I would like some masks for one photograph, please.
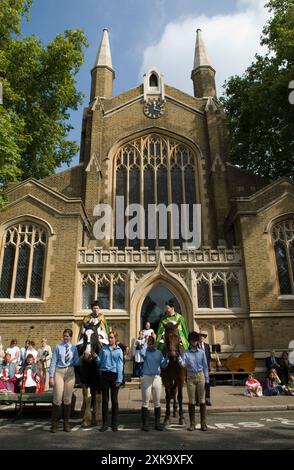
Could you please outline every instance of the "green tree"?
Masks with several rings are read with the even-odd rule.
[[[8,181],[30,177],[43,178],[53,173],[55,169],[63,163],[69,164],[72,158],[78,152],[78,145],[67,138],[72,127],[69,122],[69,111],[78,107],[82,102],[82,95],[77,91],[75,77],[83,62],[83,49],[87,44],[86,38],[81,30],[74,31],[68,30],[58,36],[47,45],[43,45],[39,39],[33,35],[26,37],[21,36],[20,25],[21,19],[25,14],[28,18],[31,0],[0,0],[0,81],[3,85],[4,95],[4,101],[0,117],[0,184],[2,189]]]
[[[271,13],[271,18],[264,28],[261,43],[268,47],[268,53],[264,56],[256,55],[255,60],[247,69],[243,76],[234,76],[225,83],[225,95],[221,100],[227,113],[231,142],[231,150],[232,162],[256,173],[273,179],[284,176],[294,178],[294,106],[291,106],[288,100],[289,92],[288,86],[290,81],[294,79],[294,0],[271,0],[266,6]]]

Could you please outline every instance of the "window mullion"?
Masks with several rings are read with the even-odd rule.
[[[12,281],[11,286],[11,294],[10,298],[13,299],[14,297],[15,291],[15,287],[17,272],[18,261],[19,257],[20,241],[20,225],[17,232],[17,240],[16,244],[15,255],[14,264]]]
[[[112,209],[113,207],[112,216],[112,222],[114,230],[113,231],[112,235],[111,246],[115,246],[116,240],[116,229],[117,231],[116,222],[116,205],[117,185],[117,178],[118,164],[117,166],[118,159],[118,155],[116,155],[115,162],[114,161],[113,181],[113,186],[112,191],[113,189],[112,200]],[[119,154],[121,154],[121,150]]]
[[[168,139],[167,160],[167,180],[168,202],[168,206],[173,203],[172,198],[171,175],[171,162],[172,152],[169,140]],[[167,227],[168,225],[168,232],[167,236],[169,236],[169,240],[167,246],[171,249],[172,249],[174,245],[173,240],[173,215],[172,210],[171,212],[167,212],[168,222]],[[161,151],[162,149],[162,144],[161,146]]]
[[[129,155],[129,151],[127,154],[127,160],[126,164],[127,170],[127,178],[126,185],[127,183],[126,190],[126,208],[130,207],[129,206],[129,201],[130,183],[130,170]],[[125,246],[128,247],[129,247],[129,243],[128,232],[127,234],[125,233]],[[129,216],[127,216],[124,220],[125,224],[124,231],[125,231],[126,225],[129,221]]]
[[[99,280],[97,275],[95,275],[95,298],[93,300],[99,299],[98,298],[98,286]]]
[[[209,276],[209,294],[210,308],[212,309],[214,308],[213,301],[213,285],[212,278],[213,277]]]
[[[144,208],[144,202],[145,204],[144,197],[144,159],[143,144],[143,140],[141,137],[140,142],[140,203],[142,208]],[[140,211],[140,223],[144,225],[144,238],[140,240],[140,247],[142,247],[145,245],[146,233],[146,228],[147,228],[145,223],[146,219],[143,211],[143,215]]]
[[[158,198],[157,177],[157,166],[158,165],[154,164],[154,186],[155,206],[157,207],[158,202]],[[156,228],[155,226],[156,232],[156,248],[158,248],[159,244],[159,225],[158,221],[159,217],[157,212],[156,210],[155,216],[156,214],[155,220]]]
[[[112,310],[113,308],[113,281],[114,283],[113,275],[111,275],[110,278],[110,283],[109,300],[109,309]]]
[[[225,308],[228,309],[229,307],[228,297],[227,286],[227,277],[225,272],[224,274],[224,281],[223,279],[224,285],[224,298]]]
[[[290,280],[291,288],[293,296],[294,294],[294,278],[292,266],[290,254],[289,249],[289,243],[285,243],[287,263],[288,265],[288,269]]]
[[[31,281],[32,273],[33,258],[34,252],[35,233],[35,227],[33,227],[32,238],[31,240],[30,255],[28,270],[27,285],[26,294],[26,298],[29,298],[30,296]]]

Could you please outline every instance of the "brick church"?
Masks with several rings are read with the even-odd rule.
[[[206,330],[210,344],[220,343],[223,354],[251,351],[261,360],[272,348],[282,352],[294,337],[294,185],[287,178],[271,181],[241,169],[231,163],[224,113],[216,97],[215,71],[208,57],[201,32],[197,31],[194,64],[191,76],[194,88],[194,97],[168,85],[157,66],[147,70],[142,84],[117,96],[112,95],[115,72],[111,58],[108,30],[105,28],[91,76],[90,102],[83,114],[79,165],[41,180],[31,179],[9,185],[7,193],[7,202],[0,214],[0,333],[6,346],[14,336],[22,344],[33,326],[33,340],[38,341],[45,335],[52,346],[59,341],[64,327],[73,327],[76,339],[81,320],[90,310],[91,301],[98,298],[103,312],[124,343],[130,343],[147,319],[155,329],[168,299],[174,299],[176,310],[183,314],[190,329]],[[96,240],[93,229],[97,219],[94,209],[99,203],[109,204],[115,209],[116,196],[124,196],[126,204],[139,203],[145,208],[150,204],[201,204],[201,246],[186,249],[180,234],[176,239],[171,236],[172,216],[167,217],[167,238],[162,238],[157,217],[154,238],[117,239]],[[121,213],[122,221],[129,222],[128,214]]]

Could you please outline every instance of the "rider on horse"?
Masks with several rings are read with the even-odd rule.
[[[96,299],[91,305],[92,310],[91,314],[84,317],[80,331],[79,336],[79,340],[85,332],[86,325],[90,324],[97,327],[97,332],[99,336],[99,339],[102,344],[108,344],[108,336],[110,329],[107,321],[104,315],[100,312],[99,303]]]
[[[180,341],[182,345],[184,350],[188,349],[189,345],[188,338],[188,328],[185,320],[183,316],[179,313],[175,312],[173,300],[169,300],[165,305],[165,315],[161,318],[157,334],[156,343],[159,350],[163,353],[165,353],[165,340],[164,336],[165,328],[169,323],[176,324],[178,323],[178,330],[180,337]]]

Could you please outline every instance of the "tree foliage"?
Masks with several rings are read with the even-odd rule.
[[[0,81],[3,85],[4,101],[0,116],[0,185],[4,185],[9,181],[17,179],[25,179],[31,176],[38,178],[43,178],[53,173],[55,169],[63,163],[69,163],[78,150],[78,145],[67,138],[71,127],[69,120],[69,111],[77,108],[82,101],[82,96],[76,89],[75,77],[83,62],[83,47],[88,45],[82,30],[73,31],[67,29],[63,34],[59,34],[48,45],[43,45],[35,35],[21,37],[20,24],[21,20],[24,15],[28,18],[31,0],[0,0]]]
[[[233,76],[225,85],[225,94],[222,101],[228,117],[228,123],[231,139],[231,150],[232,162],[244,168],[274,179],[283,176],[293,178],[294,174],[294,106],[291,106],[288,100],[289,92],[289,82],[294,79],[294,0],[271,0],[266,6],[271,13],[271,18],[265,26],[261,40],[261,44],[267,46],[268,52],[265,56],[256,55],[254,62],[248,67],[243,76]]]

